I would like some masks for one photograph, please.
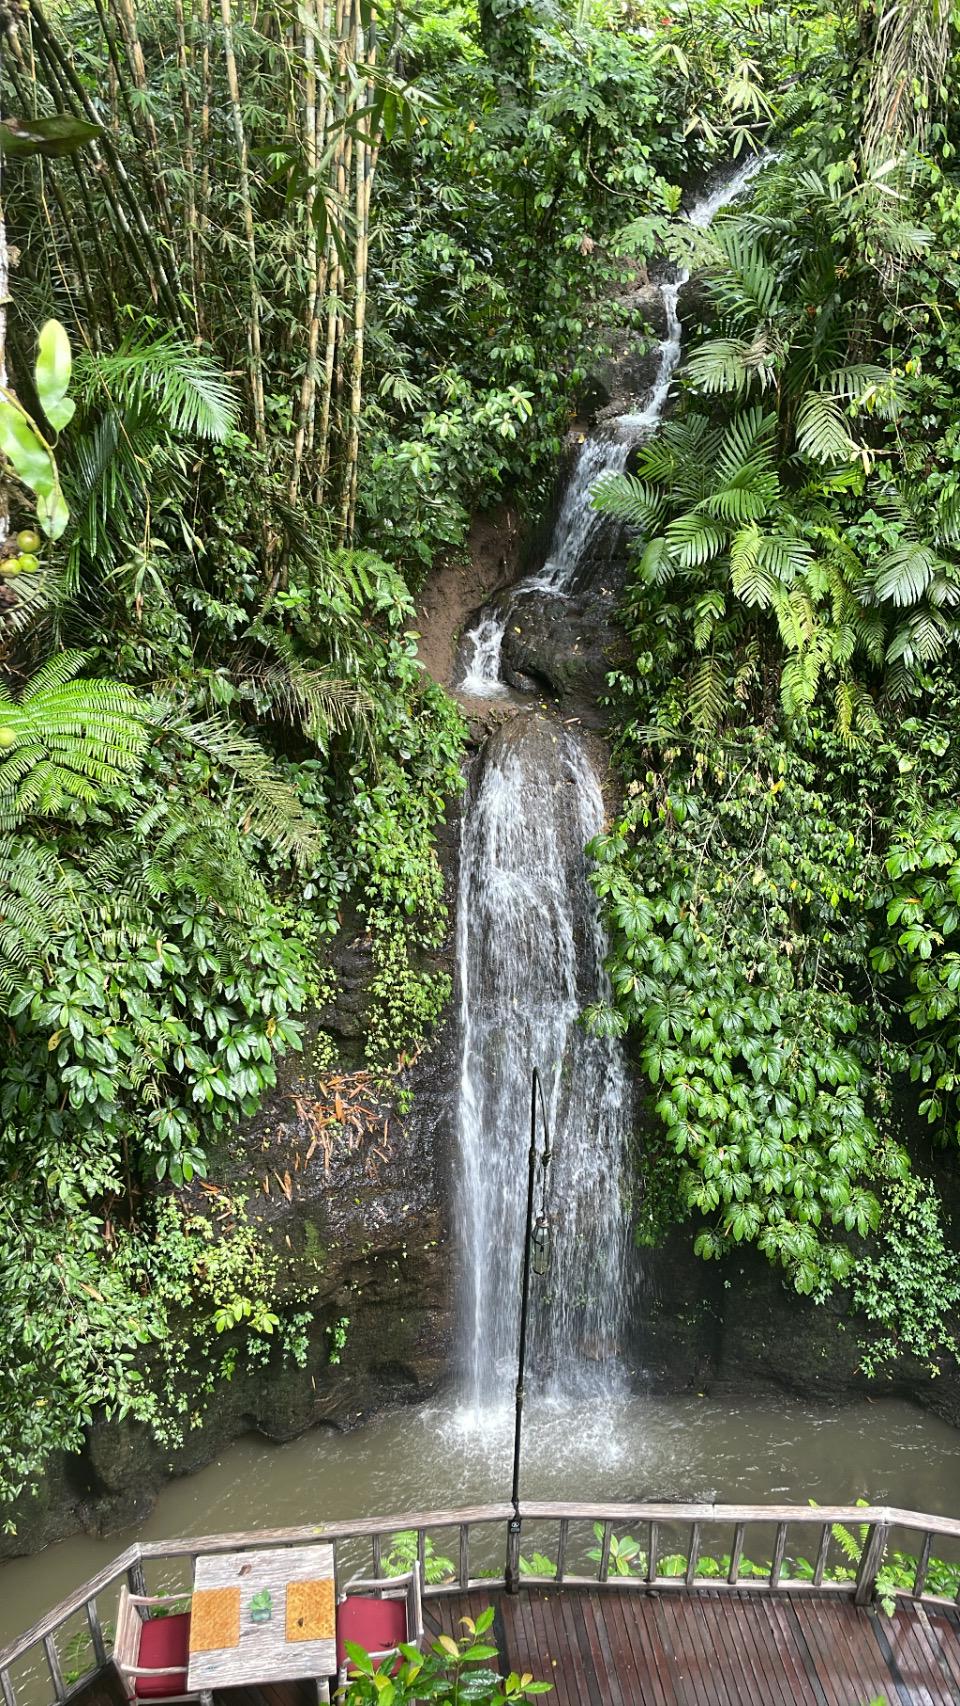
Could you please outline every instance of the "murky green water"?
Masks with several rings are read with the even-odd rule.
[[[570,1499],[844,1502],[862,1495],[874,1501],[954,1516],[960,1509],[960,1456],[956,1432],[905,1402],[877,1401],[830,1409],[778,1398],[741,1400],[634,1397],[600,1407],[584,1404],[531,1411],[525,1433],[524,1490],[530,1497]],[[101,1540],[77,1537],[0,1568],[0,1646],[140,1534],[151,1539],[441,1508],[504,1499],[509,1492],[512,1415],[508,1408],[477,1425],[470,1413],[440,1407],[393,1412],[346,1436],[320,1429],[289,1445],[271,1446],[253,1435],[235,1444],[208,1468],[165,1488],[150,1519],[141,1527]],[[109,1619],[112,1607],[105,1599],[100,1612]]]

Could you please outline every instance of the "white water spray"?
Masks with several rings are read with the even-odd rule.
[[[470,1405],[478,1411],[495,1402],[512,1383],[519,1321],[518,1256],[523,1240],[530,1075],[535,1062],[543,1080],[554,1150],[549,1176],[549,1211],[554,1232],[548,1295],[537,1290],[530,1329],[530,1369],[542,1391],[586,1392],[614,1384],[627,1288],[620,1165],[630,1125],[629,1079],[620,1045],[590,1036],[579,1021],[585,1006],[608,993],[603,965],[605,942],[583,848],[603,827],[603,805],[598,779],[583,747],[566,730],[540,715],[520,715],[490,740],[482,757],[479,783],[464,824],[457,937],[461,1004],[460,1157],[460,1239],[464,1257],[467,1378]]]

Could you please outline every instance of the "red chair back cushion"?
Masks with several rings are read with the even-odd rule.
[[[349,1595],[337,1608],[337,1669],[345,1662],[349,1663],[344,1644],[347,1639],[372,1653],[388,1651],[407,1639],[406,1599],[381,1599],[367,1598],[360,1595]]]
[[[189,1646],[190,1613],[184,1613],[165,1617],[152,1617],[142,1623],[137,1665],[151,1669],[177,1667],[175,1674],[162,1676],[136,1676],[134,1684],[137,1699],[166,1698],[186,1693]]]

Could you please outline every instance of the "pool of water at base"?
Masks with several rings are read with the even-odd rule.
[[[960,1513],[960,1458],[957,1431],[906,1402],[877,1399],[835,1408],[777,1397],[736,1398],[631,1396],[612,1402],[545,1405],[530,1397],[524,1425],[522,1491],[540,1499],[798,1502],[852,1502],[857,1498],[940,1514]],[[167,1485],[146,1523],[103,1539],[76,1537],[0,1567],[0,1647],[139,1536],[150,1540],[409,1512],[504,1500],[509,1494],[513,1420],[511,1402],[481,1415],[438,1401],[436,1405],[388,1412],[348,1434],[320,1428],[287,1445],[273,1445],[254,1435],[240,1439],[204,1469]],[[105,1598],[100,1615],[113,1614]]]

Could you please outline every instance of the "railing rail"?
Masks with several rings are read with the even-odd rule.
[[[644,1593],[789,1594],[847,1598],[862,1606],[873,1600],[893,1530],[918,1536],[916,1565],[911,1582],[888,1590],[907,1604],[956,1608],[960,1599],[927,1590],[936,1541],[946,1541],[960,1553],[960,1520],[884,1506],[648,1503],[588,1503],[521,1501],[521,1522],[554,1531],[551,1574],[524,1572],[523,1583],[546,1589],[613,1588]],[[512,1505],[503,1503],[436,1511],[135,1543],[0,1651],[0,1698],[3,1706],[20,1706],[12,1667],[41,1655],[58,1706],[85,1687],[107,1661],[107,1644],[96,1601],[125,1579],[134,1592],[145,1592],[145,1567],[217,1553],[274,1546],[301,1546],[314,1541],[333,1545],[338,1585],[358,1571],[345,1552],[359,1542],[369,1545],[373,1579],[385,1579],[385,1556],[396,1533],[413,1532],[424,1597],[433,1598],[475,1590],[504,1591],[510,1578]],[[835,1524],[866,1529],[858,1566],[853,1579],[828,1579],[828,1557]],[[71,1619],[85,1615],[93,1663],[80,1677],[66,1678],[57,1638]],[[455,1533],[457,1558],[450,1575],[440,1582],[427,1581],[428,1539],[441,1530]],[[593,1573],[570,1571],[572,1523],[598,1525],[600,1539]],[[503,1530],[502,1572],[475,1575],[477,1531]],[[765,1530],[763,1571],[743,1574],[748,1527]],[[646,1556],[634,1555],[628,1574],[621,1573],[614,1552],[619,1530],[628,1530]],[[800,1576],[790,1546],[795,1530],[814,1531],[815,1549],[803,1546],[814,1560]],[[664,1570],[666,1535],[680,1530],[687,1534],[682,1548],[669,1554],[672,1569]],[[714,1560],[714,1574],[700,1573],[705,1560]]]

